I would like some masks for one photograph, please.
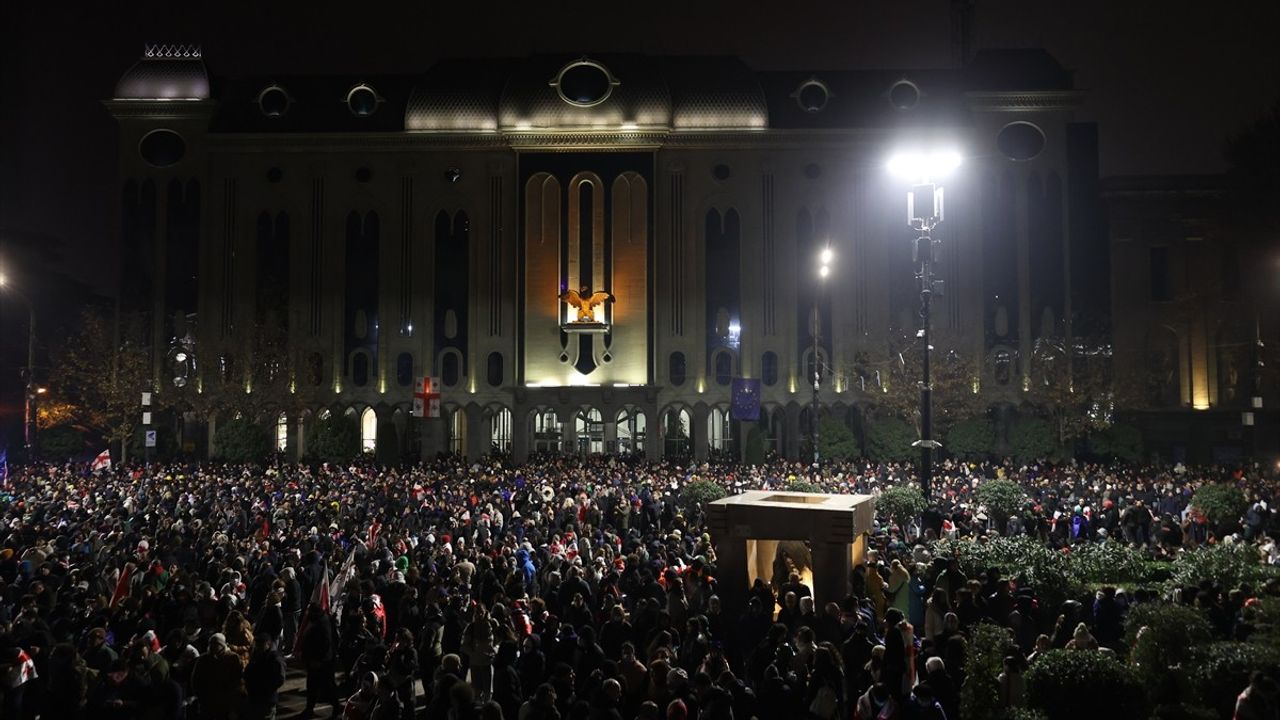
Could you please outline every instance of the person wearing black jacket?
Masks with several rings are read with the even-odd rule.
[[[306,668],[306,705],[301,717],[307,718],[314,716],[314,708],[318,701],[330,703],[333,709],[333,717],[337,717],[340,710],[334,677],[335,671],[335,646],[333,628],[328,614],[317,605],[309,605],[307,611],[306,626],[303,632],[301,652]]]
[[[284,660],[276,647],[274,636],[258,635],[255,643],[256,647],[244,672],[244,677],[247,696],[245,717],[249,720],[274,720],[279,697],[279,690],[285,681],[286,669]]]
[[[392,645],[388,653],[386,680],[398,698],[404,720],[413,720],[415,706],[415,678],[418,671],[418,657],[412,632],[402,627],[397,631]]]

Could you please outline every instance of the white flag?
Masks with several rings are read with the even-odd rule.
[[[105,450],[96,456],[91,465],[91,471],[107,470],[111,470],[112,464],[109,450]]]
[[[345,587],[349,580],[355,576],[355,550],[353,549],[332,580],[329,585],[329,595],[333,614],[340,618],[343,604],[345,599]]]

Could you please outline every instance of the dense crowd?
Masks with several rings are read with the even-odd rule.
[[[969,631],[981,621],[1006,626],[1015,647],[1000,677],[1000,701],[1013,708],[1023,704],[1021,673],[1037,653],[1058,647],[1126,653],[1121,624],[1127,606],[1148,599],[1105,588],[1091,605],[1074,601],[1046,612],[1035,593],[994,572],[967,578],[954,560],[929,554],[933,540],[1019,533],[1060,549],[1087,542],[1128,542],[1158,559],[1207,543],[1248,543],[1257,549],[1259,562],[1280,563],[1277,482],[1256,468],[944,464],[938,468],[933,505],[903,528],[879,517],[866,563],[850,571],[850,596],[818,608],[802,576],[803,548],[779,559],[780,571],[748,588],[724,588],[717,582],[715,540],[704,531],[702,508],[681,498],[690,481],[709,480],[732,492],[807,481],[826,491],[870,493],[913,480],[909,467],[862,463],[824,465],[820,471],[780,461],[757,467],[543,457],[524,466],[444,460],[415,468],[177,465],[92,472],[82,466],[32,466],[12,472],[0,496],[0,718],[273,718],[290,666],[305,674],[305,717],[318,710],[352,719],[509,720],[680,720],[957,718]],[[1188,500],[1208,480],[1232,482],[1247,493],[1250,509],[1236,522],[1211,524]],[[1028,491],[1026,509],[999,523],[976,499],[976,487],[997,476],[1015,480]],[[1251,597],[1277,588],[1219,588],[1206,583],[1188,595],[1218,613],[1230,633]],[[1275,683],[1260,676],[1240,701],[1275,713]]]

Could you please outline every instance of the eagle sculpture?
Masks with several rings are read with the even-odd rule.
[[[602,291],[592,293],[589,287],[584,285],[579,292],[571,289],[564,292],[558,298],[577,310],[577,317],[575,322],[584,323],[595,322],[594,308],[605,302],[616,302],[615,297],[610,293]]]

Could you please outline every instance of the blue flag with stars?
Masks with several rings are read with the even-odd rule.
[[[761,399],[761,379],[735,378],[732,381],[731,417],[735,420],[744,421],[754,421],[759,419]]]

